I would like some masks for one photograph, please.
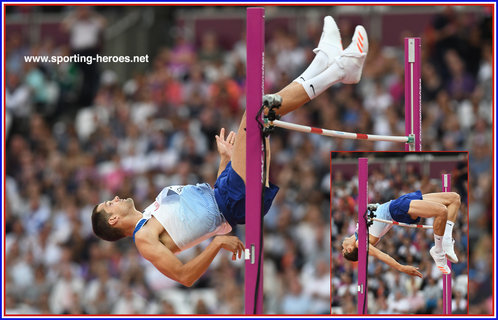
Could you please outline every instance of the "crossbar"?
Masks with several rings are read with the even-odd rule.
[[[366,134],[345,132],[332,130],[313,127],[290,123],[279,120],[275,120],[271,122],[270,121],[270,125],[290,130],[307,133],[312,133],[316,134],[344,139],[364,140],[377,141],[385,141],[405,143],[409,143],[414,140],[407,136],[392,136],[380,135]]]

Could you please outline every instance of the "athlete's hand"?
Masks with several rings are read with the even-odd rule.
[[[218,242],[221,247],[222,248],[233,253],[232,258],[232,260],[236,260],[237,256],[240,260],[245,249],[244,245],[240,239],[234,236],[216,236],[213,241],[214,241]]]
[[[223,127],[220,131],[220,134],[215,136],[218,150],[220,157],[224,158],[231,159],[236,134],[232,130],[225,139],[225,130]]]
[[[421,278],[422,278],[422,274],[417,270],[420,268],[411,266],[403,265],[402,267],[401,265],[400,271],[401,271],[411,276],[417,276]]]

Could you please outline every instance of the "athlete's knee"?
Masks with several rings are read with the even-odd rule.
[[[455,192],[452,192],[450,193],[451,199],[450,198],[451,204],[456,205],[459,207],[461,203],[461,198],[459,194]]]
[[[434,211],[435,216],[440,217],[447,217],[448,213],[448,210],[446,206],[442,204],[440,205],[438,205],[435,209],[435,213]]]

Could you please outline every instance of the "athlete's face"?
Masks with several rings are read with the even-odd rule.
[[[107,212],[111,214],[111,216],[116,216],[123,217],[130,213],[133,208],[134,210],[134,203],[132,199],[130,198],[124,199],[120,199],[117,195],[115,198],[109,201],[101,202],[103,203],[99,204],[98,210],[102,210],[103,209]]]
[[[354,236],[347,237],[343,240],[342,245],[342,252],[343,254],[352,252],[356,246],[355,245],[355,236],[353,235]]]

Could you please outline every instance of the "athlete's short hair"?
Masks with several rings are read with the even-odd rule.
[[[358,248],[356,247],[350,252],[344,252],[343,255],[347,260],[355,262],[358,261]]]
[[[103,208],[100,210],[98,210],[99,203],[94,208],[92,212],[92,225],[94,233],[100,238],[104,240],[111,241],[116,241],[121,239],[125,237],[124,232],[118,228],[112,227],[108,221],[111,215],[110,213],[106,212]]]

